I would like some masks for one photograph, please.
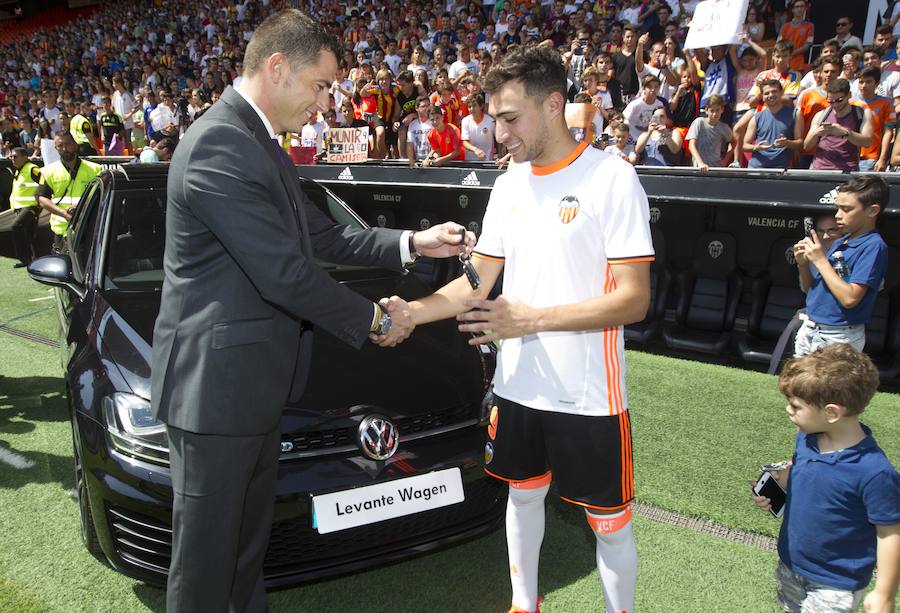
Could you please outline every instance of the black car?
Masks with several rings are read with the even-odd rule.
[[[309,384],[302,400],[284,408],[276,505],[264,570],[269,586],[283,585],[367,567],[408,556],[489,531],[500,523],[505,503],[505,487],[482,472],[489,390],[495,358],[490,348],[470,346],[451,320],[420,327],[409,340],[393,350],[368,345],[358,352],[322,331],[316,334]],[[131,165],[101,173],[81,199],[69,232],[70,254],[38,258],[28,269],[34,280],[56,286],[62,334],[63,363],[71,416],[77,489],[83,540],[90,551],[123,573],[157,584],[164,583],[171,553],[171,490],[165,427],[151,416],[149,399],[151,339],[162,288],[167,166]],[[432,292],[426,280],[448,272],[439,266],[408,274],[320,262],[336,279],[371,299],[393,294],[412,299]],[[360,218],[330,192],[311,181],[297,179],[316,205],[339,223],[364,226]],[[371,502],[388,490],[407,503],[386,510]],[[449,497],[428,495],[446,487],[457,501],[440,507]]]

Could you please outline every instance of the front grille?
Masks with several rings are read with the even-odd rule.
[[[118,507],[110,507],[108,510],[109,522],[119,555],[126,561],[153,572],[164,573],[168,571],[171,554],[172,531],[170,526],[152,518]]]
[[[293,444],[291,454],[307,454],[320,451],[325,453],[333,449],[342,451],[349,447],[356,447],[356,428],[344,427],[311,431],[307,431],[283,435],[282,442],[289,442]],[[458,425],[474,418],[473,409],[469,406],[463,406],[402,418],[394,420],[398,428],[401,439],[415,435]]]
[[[460,531],[481,520],[486,520],[498,510],[498,504],[504,489],[499,481],[489,478],[482,478],[465,485],[465,500],[457,504],[378,523],[321,535],[311,527],[309,517],[305,516],[273,524],[264,569],[266,576],[297,574],[397,550],[452,535],[457,527]],[[166,574],[170,563],[172,531],[169,525],[130,510],[112,506],[107,511],[117,551],[124,561],[155,573]]]

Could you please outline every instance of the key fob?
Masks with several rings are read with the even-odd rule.
[[[477,271],[472,264],[469,256],[460,254],[459,259],[463,270],[473,290],[476,290],[480,287],[481,283],[480,277]],[[459,232],[464,243],[466,231],[465,229],[460,229]]]

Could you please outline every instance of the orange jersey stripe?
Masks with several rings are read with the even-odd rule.
[[[608,263],[612,265],[630,263],[647,262],[651,262],[655,261],[655,256],[643,256],[641,257],[632,258],[614,259],[609,259]]]
[[[514,480],[503,477],[492,472],[486,468],[483,468],[485,472],[493,477],[506,482],[517,489],[534,489],[550,483],[552,480],[552,471],[549,471],[541,475],[523,480]],[[524,484],[531,484],[536,481],[537,483],[529,486]]]
[[[472,257],[477,257],[486,260],[495,262],[504,263],[506,259],[501,257],[496,256],[492,256],[472,251]]]

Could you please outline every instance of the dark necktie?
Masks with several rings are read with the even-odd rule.
[[[279,156],[281,162],[287,165],[287,167],[293,171],[295,167],[293,160],[290,157],[278,141],[277,138],[273,138],[272,141]]]

